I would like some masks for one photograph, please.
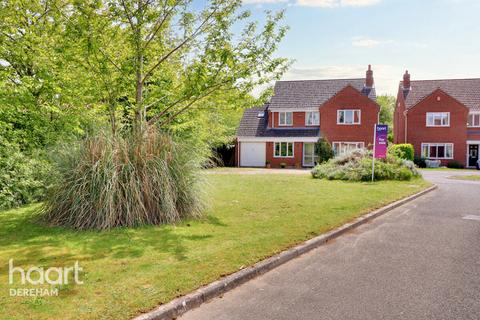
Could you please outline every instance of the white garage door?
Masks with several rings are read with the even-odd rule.
[[[266,142],[241,142],[240,145],[241,146],[240,151],[240,166],[247,167],[265,167],[266,151]]]

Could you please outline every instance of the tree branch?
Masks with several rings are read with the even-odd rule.
[[[174,53],[181,48],[188,42],[194,39],[200,32],[213,15],[216,13],[217,9],[216,7],[207,17],[197,28],[190,36],[186,38],[178,45],[165,55],[151,68],[149,70],[147,73],[146,72],[142,81],[144,83],[147,78],[151,75],[156,68],[157,68]]]

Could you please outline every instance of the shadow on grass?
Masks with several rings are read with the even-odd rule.
[[[70,266],[78,260],[85,261],[91,261],[108,258],[122,259],[142,257],[148,251],[155,251],[158,255],[173,256],[180,261],[185,260],[189,254],[184,241],[200,242],[213,237],[211,234],[197,234],[194,228],[190,229],[190,223],[184,223],[178,226],[149,226],[134,228],[120,228],[108,231],[99,232],[93,231],[79,231],[58,227],[50,227],[37,223],[35,217],[36,207],[0,212],[0,246],[4,252],[3,257],[14,259],[15,266],[26,266],[34,264],[38,266]],[[209,224],[217,226],[227,226],[216,217],[211,215],[199,221],[200,224]],[[8,263],[0,264],[0,274],[8,271]]]

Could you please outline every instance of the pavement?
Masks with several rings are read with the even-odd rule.
[[[240,286],[233,290],[183,315],[181,320],[262,319],[410,319],[414,320],[429,319],[480,319],[480,182],[449,179],[451,175],[480,174],[473,171],[423,171],[424,178],[438,184],[439,188],[364,225],[319,248],[314,250]]]

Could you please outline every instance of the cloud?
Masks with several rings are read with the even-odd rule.
[[[357,47],[370,48],[375,47],[382,44],[390,44],[395,42],[391,40],[378,40],[365,37],[354,37],[352,41],[352,46]]]
[[[375,5],[381,2],[381,0],[297,0],[297,5],[301,6],[316,7],[334,8],[335,7],[346,7],[350,6],[354,7],[369,6]]]

